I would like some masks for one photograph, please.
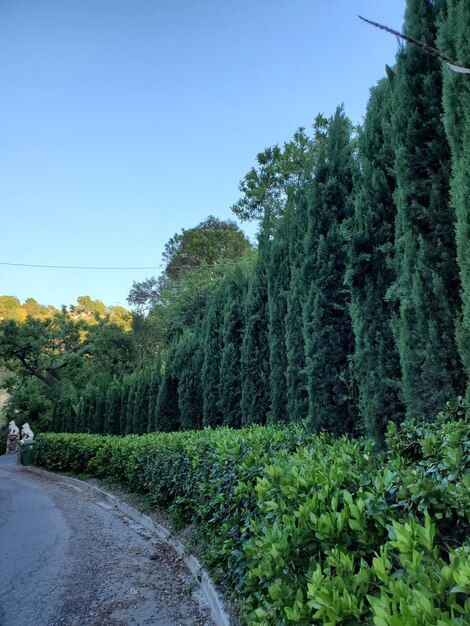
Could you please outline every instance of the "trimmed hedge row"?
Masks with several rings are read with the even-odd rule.
[[[224,579],[242,600],[245,621],[249,624],[269,625],[296,624],[373,624],[377,626],[462,626],[470,623],[470,546],[468,542],[470,499],[470,443],[468,422],[459,420],[424,426],[412,423],[390,428],[388,437],[389,451],[386,456],[375,453],[370,442],[305,433],[301,428],[254,427],[242,430],[225,429],[120,437],[74,434],[47,434],[39,436],[38,464],[53,469],[113,478],[158,505],[169,509],[180,523],[195,523],[206,548],[206,561],[216,578]]]

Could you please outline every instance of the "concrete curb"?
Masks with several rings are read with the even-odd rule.
[[[224,609],[223,604],[207,572],[193,555],[186,555],[184,544],[172,538],[170,531],[116,497],[99,488],[78,479],[65,476],[33,466],[26,466],[22,469],[46,477],[82,490],[97,496],[100,500],[111,506],[156,535],[173,549],[181,558],[188,569],[198,582],[201,590],[211,610],[211,616],[217,626],[230,626],[230,620]]]

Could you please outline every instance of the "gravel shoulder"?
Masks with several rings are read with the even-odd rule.
[[[101,480],[94,478],[87,478],[81,477],[80,479],[91,485],[101,489],[121,500],[128,505],[148,516],[151,520],[167,529],[171,534],[172,538],[182,543],[187,549],[187,551],[194,555],[201,563],[204,561],[204,553],[198,541],[196,530],[192,525],[181,527],[176,526],[172,517],[167,511],[159,507],[153,506],[150,507],[141,496],[127,490],[120,484],[107,480]],[[219,585],[224,582],[219,580],[219,584],[216,584],[217,590],[224,603],[224,609],[230,619],[231,626],[241,626],[239,615],[241,608],[238,604],[237,599],[233,597],[228,597],[224,592],[224,587]],[[199,600],[202,597],[196,591],[196,596]],[[204,599],[201,601],[204,606]]]
[[[174,551],[155,536],[91,494],[68,485],[33,474],[17,466],[14,474],[44,489],[62,515],[67,529],[67,536],[61,549],[62,566],[56,580],[50,582],[51,591],[61,596],[53,615],[43,619],[37,614],[31,626],[204,626],[213,626],[208,607],[204,605],[204,599],[194,592],[197,586]],[[30,626],[29,623],[11,621],[1,626]],[[50,546],[49,559],[55,559],[54,546]]]

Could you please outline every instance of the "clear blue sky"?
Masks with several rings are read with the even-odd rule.
[[[341,102],[354,123],[362,120],[370,88],[384,75],[384,64],[393,64],[397,45],[394,38],[359,21],[357,14],[400,29],[406,0],[0,0],[0,263],[109,266],[159,266],[165,241],[183,228],[191,228],[211,214],[222,219],[231,218],[230,207],[239,197],[238,184],[263,148],[289,139],[299,125],[309,128],[318,112],[330,116]],[[22,301],[31,296],[43,304],[70,304],[85,293],[110,305],[124,304],[133,280],[141,280],[159,271],[97,271],[20,268],[0,265],[0,295],[15,295]],[[255,227],[249,225],[246,232],[252,236]]]

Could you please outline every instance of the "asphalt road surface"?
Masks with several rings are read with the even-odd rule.
[[[16,455],[0,456],[0,626],[212,626],[207,609],[202,608],[191,593],[194,583],[187,575],[178,558],[167,546],[147,531],[87,493],[30,473],[16,463]]]

